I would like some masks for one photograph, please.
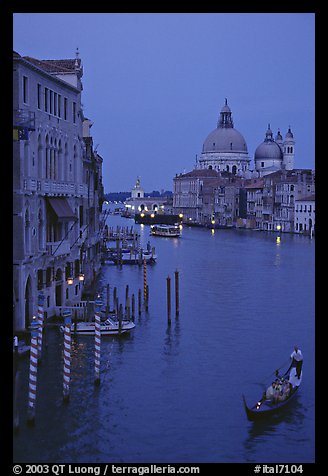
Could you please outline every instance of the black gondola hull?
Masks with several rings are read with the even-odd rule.
[[[257,409],[257,403],[252,407],[248,407],[246,401],[244,394],[243,399],[244,406],[248,420],[253,421],[262,420],[266,418],[270,418],[272,416],[277,414],[287,407],[297,394],[299,387],[295,387],[291,395],[285,400],[281,402],[275,403],[270,404],[270,407],[266,402],[262,403]]]

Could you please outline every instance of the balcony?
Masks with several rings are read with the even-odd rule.
[[[38,179],[28,177],[24,179],[23,183],[23,187],[24,191],[29,192],[37,192],[41,195],[60,195],[77,196],[81,196],[87,199],[88,193],[88,188],[86,184],[77,183],[71,182],[67,182],[45,179],[38,180]]]
[[[67,240],[62,240],[64,241],[48,242],[46,244],[46,249],[48,254],[55,257],[63,255],[70,254],[70,242]]]
[[[13,127],[16,128],[24,128],[33,131],[35,130],[35,112],[23,109],[16,109],[14,110],[13,111]]]

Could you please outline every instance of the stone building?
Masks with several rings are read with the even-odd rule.
[[[269,231],[275,231],[279,229],[283,232],[294,232],[294,219],[295,201],[311,194],[315,194],[315,175],[313,171],[309,169],[295,169],[293,170],[281,170],[267,175],[263,177],[263,199],[262,222],[261,229]]]
[[[102,159],[88,149],[88,140],[84,141],[83,132],[84,119],[81,103],[83,69],[80,58],[57,60],[40,60],[14,53],[13,62],[13,272],[14,330],[19,331],[29,327],[32,317],[36,315],[38,294],[42,292],[45,299],[44,310],[47,317],[57,314],[58,308],[80,300],[84,286],[92,280],[99,269],[98,250],[101,240],[99,233],[102,198],[101,169]],[[86,140],[88,135],[86,126],[85,132]]]
[[[153,214],[162,213],[167,210],[166,203],[167,199],[164,197],[146,197],[143,188],[142,189],[140,178],[138,177],[134,186],[131,191],[131,197],[127,198],[124,203],[125,207],[125,212],[126,216],[133,216],[139,213],[146,213]]]
[[[295,210],[294,231],[295,233],[306,234],[312,236],[315,234],[315,195],[313,194],[308,196],[295,200]]]
[[[218,172],[213,169],[194,169],[193,171],[183,174],[177,174],[173,181],[173,208],[176,213],[183,213],[183,222],[191,224],[195,223],[203,225],[228,226],[233,226],[240,215],[240,193],[244,180],[240,177],[235,176],[230,172]]]

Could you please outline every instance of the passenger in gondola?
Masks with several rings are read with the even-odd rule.
[[[289,396],[290,394],[290,390],[291,384],[287,381],[285,380],[283,383],[282,389],[280,392],[278,397],[278,401],[282,401],[286,400]]]
[[[274,381],[273,381],[271,385],[270,385],[266,391],[266,399],[268,400],[272,400],[274,399],[275,391],[275,387],[276,385]]]
[[[290,368],[293,367],[295,367],[297,378],[300,379],[301,372],[303,363],[303,356],[301,351],[298,347],[297,345],[294,346],[294,350],[292,353],[290,357],[292,360]]]

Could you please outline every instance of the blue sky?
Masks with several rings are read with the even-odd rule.
[[[103,158],[103,181],[106,192],[131,190],[138,175],[145,190],[172,190],[174,174],[190,170],[194,167],[196,155],[200,156],[204,140],[216,126],[219,113],[226,97],[232,111],[235,128],[245,137],[253,169],[255,149],[263,140],[269,122],[275,136],[279,127],[283,136],[291,125],[295,141],[295,168],[314,168],[315,80],[315,13],[14,13],[13,47],[19,54],[42,59],[74,58],[78,46],[84,70],[82,101],[85,116],[95,122],[91,130],[97,150]]]

